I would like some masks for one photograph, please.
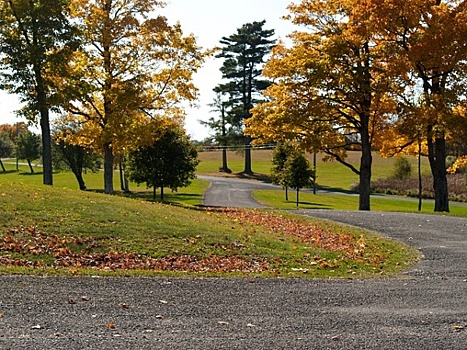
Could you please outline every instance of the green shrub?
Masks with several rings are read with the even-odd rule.
[[[412,177],[412,167],[410,163],[406,158],[402,157],[398,157],[395,161],[391,178],[401,180],[408,179]]]

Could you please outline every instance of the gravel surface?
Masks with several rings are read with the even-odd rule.
[[[330,219],[371,229],[419,248],[426,258],[397,278],[374,280],[251,279],[205,279],[61,277],[0,276],[0,349],[379,349],[428,349],[467,349],[467,256],[466,242],[467,220],[451,217],[405,214],[308,210],[301,214]]]

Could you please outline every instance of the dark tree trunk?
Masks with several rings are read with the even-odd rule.
[[[104,143],[104,192],[107,194],[112,194],[114,193],[113,184],[113,172],[114,158],[113,151],[112,147],[110,143],[106,143],[105,145]]]
[[[298,208],[299,204],[299,190],[297,187],[296,192],[296,205]]]
[[[48,185],[53,185],[52,155],[51,144],[51,139],[49,119],[49,112],[47,108],[41,108],[41,118],[40,125],[41,123],[42,145],[42,152],[43,174],[43,184]]]
[[[164,199],[164,188],[165,187],[161,186],[160,194],[161,198],[161,203],[163,203]]]
[[[288,195],[288,187],[285,187],[285,193],[286,201],[288,201],[289,200]]]
[[[30,160],[28,158],[27,160],[30,170],[31,173],[34,173],[34,169],[33,168]]]
[[[360,191],[359,196],[359,210],[370,210],[370,196],[371,192],[370,188],[371,178],[371,174],[372,158],[371,149],[369,145],[365,147],[362,143],[362,153],[360,167],[360,178],[359,187]]]
[[[156,201],[156,186],[157,185],[153,184],[153,200]]]
[[[228,167],[227,160],[227,152],[226,145],[224,145],[222,149],[222,168],[220,170],[223,172],[227,173],[231,173],[231,171]]]
[[[2,169],[3,172],[6,172],[6,170],[2,161],[1,160],[0,158],[0,165]]]
[[[245,163],[244,174],[251,175],[253,174],[251,163],[251,140],[252,142],[251,137],[247,136],[245,139]]]
[[[82,171],[77,172],[73,171],[74,174],[78,182],[80,190],[84,191],[86,188],[84,180],[82,175]]]
[[[447,181],[445,160],[446,158],[446,142],[444,137],[438,137],[433,140],[431,137],[428,137],[429,161],[433,177],[433,186],[435,197],[435,203],[434,212],[449,212],[448,186]]]

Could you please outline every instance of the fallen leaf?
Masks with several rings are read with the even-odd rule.
[[[340,336],[338,335],[331,337],[331,340],[335,341],[339,341],[340,340]]]
[[[76,301],[70,298],[68,300],[69,305],[70,304],[76,304]]]
[[[109,329],[115,329],[116,327],[117,326],[113,323],[107,323],[106,327]]]
[[[160,300],[158,301],[162,304],[166,304],[169,302],[165,300]]]
[[[3,318],[4,317],[4,313],[0,313],[0,318]]]
[[[39,325],[34,325],[36,326],[32,326],[31,329],[38,330],[42,329],[43,328]]]
[[[83,301],[90,301],[90,298],[87,296],[82,296],[81,299]]]
[[[218,324],[223,325],[229,325],[229,322],[225,321],[218,321]]]
[[[252,328],[257,326],[251,323],[248,323],[247,326],[248,327]]]
[[[129,309],[130,308],[129,304],[124,303],[120,303],[122,304],[119,304],[119,308],[120,307],[124,309]]]

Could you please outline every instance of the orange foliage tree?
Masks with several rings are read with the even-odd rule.
[[[412,83],[418,93],[416,112],[400,116],[395,124],[415,126],[426,141],[428,155],[432,174],[435,197],[435,211],[449,211],[448,192],[445,161],[447,153],[446,142],[452,127],[456,128],[454,109],[465,96],[465,80],[467,49],[467,1],[416,0],[366,0],[367,12],[360,17],[369,17],[383,40],[392,46],[393,62],[405,68],[413,78]]]
[[[359,1],[348,0],[332,1],[304,0],[300,4],[288,6],[291,13],[289,17],[295,24],[305,27],[303,31],[294,32],[290,36],[294,44],[289,49],[282,43],[275,47],[271,58],[264,70],[264,75],[275,82],[264,93],[270,100],[252,109],[253,117],[246,122],[248,126],[246,133],[256,138],[256,142],[267,141],[292,141],[312,152],[320,151],[341,163],[360,176],[360,193],[359,210],[370,210],[370,189],[372,158],[372,147],[381,131],[385,129],[395,110],[395,106],[390,94],[396,90],[393,77],[398,75],[398,67],[391,65],[386,47],[382,41],[378,43],[376,35],[368,20],[362,21],[360,16],[364,9]],[[361,151],[361,161],[358,168],[346,161],[346,151],[349,147]]]
[[[206,54],[197,45],[194,36],[184,36],[179,24],[169,25],[165,17],[154,15],[154,11],[164,5],[162,1],[148,0],[119,1],[113,0],[76,0],[74,10],[75,17],[81,28],[86,43],[85,49],[76,57],[74,69],[76,74],[80,79],[76,88],[80,90],[80,98],[75,98],[68,107],[71,119],[80,124],[79,130],[69,142],[100,149],[104,157],[104,189],[106,193],[113,193],[113,172],[115,155],[120,155],[146,142],[150,142],[145,135],[150,135],[148,125],[154,120],[169,117],[182,124],[184,120],[184,112],[181,106],[183,102],[196,100],[197,90],[192,82],[192,77],[203,62]]]

